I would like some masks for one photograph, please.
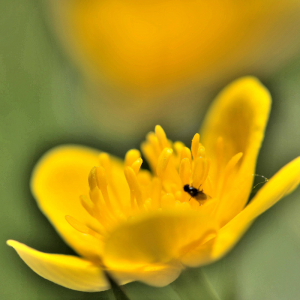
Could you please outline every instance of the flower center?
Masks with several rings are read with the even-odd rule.
[[[165,132],[160,126],[156,126],[155,131],[148,134],[145,142],[141,144],[141,149],[151,168],[152,174],[148,171],[140,169],[143,161],[140,152],[134,149],[127,152],[124,165],[104,152],[99,155],[99,165],[91,170],[88,180],[90,189],[89,197],[80,196],[82,206],[90,215],[94,221],[86,224],[80,223],[71,216],[66,216],[66,219],[72,227],[81,232],[99,238],[103,238],[118,224],[141,213],[147,213],[147,211],[160,210],[172,208],[205,210],[206,213],[211,213],[217,209],[216,199],[221,197],[226,190],[230,176],[234,171],[237,164],[242,155],[238,154],[233,157],[222,171],[217,171],[216,183],[212,181],[210,174],[210,161],[207,157],[204,146],[200,142],[200,135],[196,133],[192,140],[191,149],[187,148],[182,142],[173,143],[167,139]],[[223,142],[221,138],[217,141],[217,166],[221,165],[223,154]],[[214,205],[207,205],[209,203]]]

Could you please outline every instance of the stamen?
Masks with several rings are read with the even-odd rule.
[[[97,186],[96,175],[96,167],[93,167],[89,174],[88,178],[88,182],[89,184],[90,190],[94,190]]]
[[[181,153],[183,149],[185,146],[182,142],[176,141],[173,146],[173,147],[175,150],[176,154],[180,157],[181,157]]]
[[[162,150],[165,148],[169,147],[170,146],[165,133],[161,126],[159,125],[158,124],[155,128],[155,133],[158,139],[160,146]]]
[[[146,142],[143,142],[141,145],[141,150],[146,159],[150,166],[153,172],[155,172],[156,168],[157,160],[157,158],[150,144]]]
[[[110,210],[113,211],[107,188],[108,185],[107,180],[105,169],[101,166],[100,165],[97,169],[96,167],[96,175],[97,185],[99,188],[101,192],[105,203]]]
[[[99,156],[100,167],[101,166],[104,168],[106,176],[107,182],[107,186],[109,186],[114,196],[117,201],[120,208],[122,209],[123,207],[122,202],[117,189],[115,183],[113,179],[112,172],[112,168],[110,158],[108,154],[106,153],[101,153]]]
[[[180,169],[179,168],[179,173],[182,183],[183,186],[187,184],[190,184],[191,173],[192,173],[190,160],[187,158],[185,158],[181,160]]]
[[[141,154],[139,150],[136,149],[132,149],[130,150],[126,153],[125,160],[125,166],[132,166],[132,165],[135,161],[141,157]]]
[[[191,164],[192,161],[191,154],[191,153],[190,149],[186,147],[184,147],[181,152],[181,162],[184,158],[188,158]]]
[[[127,182],[130,189],[131,197],[131,207],[134,208],[135,206],[133,199],[135,198],[137,203],[138,207],[141,208],[143,207],[143,203],[142,194],[139,183],[137,179],[136,175],[134,171],[131,167],[125,167],[124,171]]]
[[[86,221],[86,225],[91,231],[95,232],[97,238],[98,238],[102,239],[106,234],[106,228],[105,228],[99,223],[97,223],[97,225],[87,222]]]
[[[151,200],[149,197],[148,199],[146,199],[143,205],[145,210],[148,211],[150,211],[152,209],[152,205]]]
[[[199,145],[197,153],[197,157],[205,157],[205,148],[204,147],[200,142]]]
[[[138,173],[143,162],[142,158],[138,158],[131,166],[135,173],[138,174]]]
[[[204,182],[205,181],[208,174],[209,166],[208,160],[202,157],[199,157],[195,160],[194,165],[193,175],[192,178],[193,186],[196,188],[200,187]]]
[[[235,155],[227,164],[225,168],[223,139],[219,136],[216,147],[217,169],[210,173],[210,161],[206,156],[206,149],[200,142],[200,137],[198,133],[194,135],[190,149],[180,142],[170,142],[161,126],[155,126],[155,132],[150,132],[147,136],[147,141],[142,144],[141,148],[143,153],[157,177],[153,177],[149,171],[141,170],[143,160],[139,151],[135,149],[128,151],[125,157],[124,173],[130,192],[130,208],[128,206],[121,190],[124,186],[123,179],[113,168],[116,163],[105,153],[101,153],[99,157],[100,166],[92,169],[88,178],[90,190],[90,199],[84,196],[80,198],[82,205],[90,216],[89,220],[90,224],[84,224],[69,216],[65,218],[73,228],[85,234],[102,237],[109,231],[121,220],[125,221],[139,211],[158,210],[177,206],[190,209],[203,210],[219,214],[222,208],[219,199],[235,181],[231,179],[235,174],[242,152]],[[214,175],[221,176],[217,183]],[[205,205],[199,206],[206,202],[210,208]],[[189,184],[189,189],[183,187]],[[176,153],[173,155],[173,148]],[[126,186],[126,196],[128,191]]]
[[[158,177],[162,177],[166,169],[170,159],[173,152],[174,151],[170,148],[165,148],[160,155],[158,160],[156,168],[156,172]]]
[[[76,230],[84,234],[93,235],[91,236],[97,237],[97,233],[92,230],[85,225],[80,222],[71,216],[67,215],[66,214],[65,218],[68,223]]]
[[[152,146],[152,150],[156,156],[159,156],[161,152],[162,149],[161,149],[158,138],[157,137],[155,134],[156,133],[150,132],[147,136],[147,140],[148,140],[150,145]]]
[[[152,176],[150,172],[146,170],[141,170],[136,174],[138,179],[138,180],[141,185],[145,186],[149,186],[150,183],[151,185],[152,180]]]
[[[85,209],[93,218],[97,218],[96,212],[95,210],[96,208],[92,201],[90,199],[83,195],[80,196],[80,201],[82,205]]]
[[[110,159],[108,154],[103,152],[99,156],[99,160],[100,166],[101,166],[105,169],[107,174],[110,175],[111,173],[111,166]]]
[[[153,179],[152,192],[152,205],[154,209],[159,209],[157,208],[161,207],[161,198],[162,184],[160,179],[156,177],[156,178]]]
[[[89,179],[89,184],[90,188],[89,193],[90,199],[94,204],[94,212],[99,209],[99,206],[101,202],[101,197],[100,192],[97,186],[97,167],[94,167],[90,172],[88,179]]]
[[[192,139],[191,150],[193,157],[194,161],[197,157],[197,156],[200,140],[200,136],[197,132]]]
[[[93,210],[90,210],[92,206],[85,199],[81,199],[81,204],[92,216],[96,217],[99,222],[104,225],[110,224],[116,221],[117,209],[112,207],[112,204],[109,197],[107,189],[107,182],[105,174],[105,171],[103,167],[94,167],[90,173],[89,179],[90,185],[94,189],[90,189],[89,193],[91,201],[94,203]],[[95,188],[94,182],[96,178],[97,185]]]

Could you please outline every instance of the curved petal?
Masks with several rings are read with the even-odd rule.
[[[184,263],[189,266],[198,266],[209,261],[211,262],[218,259],[226,254],[238,241],[254,220],[257,217],[272,206],[283,197],[289,194],[297,187],[300,182],[300,156],[285,166],[272,177],[261,189],[246,208],[235,217],[222,228],[218,232],[217,236],[206,244],[201,246],[188,254],[184,259]]]
[[[40,160],[33,171],[31,182],[31,188],[34,195],[40,208],[54,226],[59,233],[72,248],[81,255],[87,257],[97,256],[99,252],[96,242],[97,240],[91,236],[79,232],[69,225],[64,216],[69,215],[84,223],[92,218],[81,205],[79,198],[80,195],[88,195],[89,191],[88,180],[88,175],[92,167],[98,164],[98,158],[99,152],[95,150],[78,146],[69,145],[55,148],[46,153]]]
[[[119,270],[126,270],[142,268],[146,265],[153,264],[161,265],[168,264],[171,266],[176,266],[180,260],[180,257],[192,247],[194,243],[200,243],[216,232],[214,222],[206,216],[197,211],[173,209],[173,210],[149,213],[137,217],[121,225],[112,232],[105,244],[103,256],[104,264],[109,268],[115,268]]]
[[[201,131],[202,142],[207,150],[208,155],[211,159],[211,176],[215,182],[217,179],[217,174],[218,170],[223,169],[226,163],[237,153],[242,152],[243,156],[239,163],[235,181],[231,185],[230,191],[226,191],[227,197],[223,199],[219,208],[220,216],[223,220],[221,225],[223,225],[239,212],[245,205],[251,189],[257,156],[263,137],[269,113],[271,101],[269,93],[258,80],[252,77],[245,77],[235,81],[225,88],[217,97],[209,111]],[[217,144],[218,137],[222,137],[224,144],[221,161]]]
[[[181,260],[182,264],[188,267],[197,267],[205,265],[213,262],[212,253],[212,251],[215,239],[212,239],[207,242],[196,247],[184,255]]]
[[[177,279],[181,272],[183,268],[182,264],[178,263],[171,264],[151,264],[141,267],[134,269],[126,270],[111,270],[120,281],[125,280],[135,281],[139,281],[152,286],[161,287],[165,286]]]
[[[78,257],[66,255],[52,254],[42,253],[16,241],[10,240],[6,243],[15,249],[24,262],[36,273],[46,279],[70,289],[81,291],[89,292],[102,291],[108,289],[109,285],[101,268],[89,261]]]

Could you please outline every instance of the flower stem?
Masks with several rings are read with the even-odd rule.
[[[212,296],[212,299],[219,300],[221,300],[219,296],[216,291],[207,277],[207,276],[203,270],[201,268],[201,271],[203,279],[204,280],[207,287],[209,289]]]
[[[116,282],[108,272],[104,272],[108,281],[109,281],[112,290],[115,298],[117,300],[130,300],[127,295],[126,295],[122,289]]]
[[[180,276],[178,280],[171,284],[172,288],[175,290],[182,300],[220,300],[220,298],[210,282],[209,281],[205,273],[202,269],[190,269],[185,272]]]

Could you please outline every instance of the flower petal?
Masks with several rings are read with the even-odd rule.
[[[43,156],[34,169],[31,182],[31,188],[34,195],[40,208],[68,244],[81,255],[87,257],[97,256],[100,250],[96,248],[95,238],[89,235],[80,233],[72,227],[69,224],[65,219],[65,215],[70,215],[79,221],[84,222],[92,218],[80,204],[79,195],[88,195],[89,191],[88,182],[88,175],[92,167],[98,164],[98,158],[99,152],[88,148],[68,145],[70,146],[62,146],[52,149]]]
[[[161,287],[165,286],[177,279],[181,272],[183,268],[182,264],[178,263],[173,263],[171,264],[149,264],[135,269],[119,270],[114,270],[112,271],[115,275],[120,281],[124,280],[129,281],[139,281],[152,286]]]
[[[6,243],[15,249],[24,262],[35,272],[44,278],[70,289],[81,291],[89,292],[102,291],[108,289],[109,285],[101,268],[89,261],[78,257],[66,255],[50,254],[40,252],[16,241],[10,240]]]
[[[217,179],[217,172],[224,167],[233,156],[242,151],[243,155],[239,163],[235,181],[231,183],[230,191],[227,190],[224,194],[229,197],[223,198],[220,206],[219,211],[223,219],[222,226],[240,211],[246,203],[251,189],[257,156],[263,137],[270,109],[271,99],[268,91],[261,84],[258,80],[252,77],[245,77],[235,81],[225,88],[217,97],[208,113],[201,131],[201,140],[207,151],[208,155],[211,159],[211,176],[215,182]],[[219,137],[223,138],[224,145],[220,161],[220,155],[218,152],[217,142]]]
[[[121,225],[112,232],[105,244],[103,259],[106,266],[110,268],[117,268],[120,270],[136,269],[151,264],[164,264],[177,265],[180,260],[180,257],[191,248],[196,241],[198,243],[204,240],[209,236],[215,233],[215,224],[206,216],[196,211],[187,209],[185,210],[174,209],[172,210],[143,214]]]
[[[289,194],[297,187],[300,182],[300,157],[298,157],[285,166],[272,177],[261,189],[246,208],[235,217],[222,228],[218,231],[218,235],[214,239],[192,251],[184,258],[184,263],[189,266],[198,266],[207,262],[211,262],[218,259],[226,254],[238,241],[254,220],[257,217],[272,206],[283,197]]]

